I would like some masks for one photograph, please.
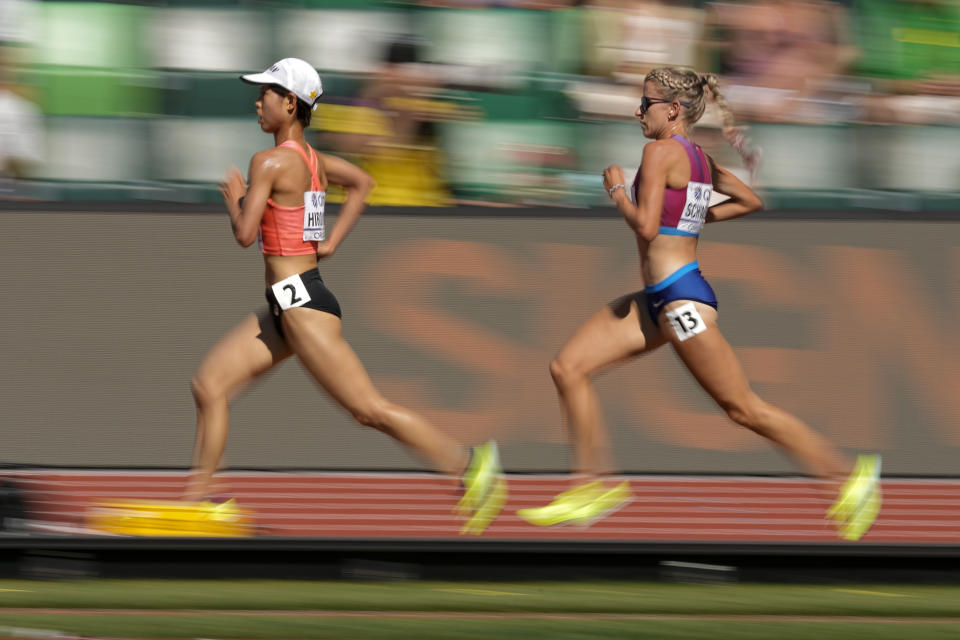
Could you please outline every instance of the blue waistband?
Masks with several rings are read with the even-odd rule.
[[[673,227],[665,226],[660,226],[658,232],[663,235],[674,235],[678,236],[699,237],[699,233],[694,233],[683,231]]]
[[[659,291],[664,289],[672,284],[688,273],[695,270],[699,269],[698,261],[696,260],[679,268],[666,278],[658,283],[644,288],[644,291],[649,293]]]

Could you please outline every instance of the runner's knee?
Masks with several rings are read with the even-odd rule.
[[[766,418],[767,413],[765,403],[758,397],[752,394],[744,397],[720,400],[719,403],[730,419],[740,425],[757,432],[763,432],[768,422]]]
[[[587,377],[585,373],[562,356],[559,356],[550,363],[550,374],[555,383],[558,388],[567,388],[573,385]]]
[[[356,421],[364,426],[373,428],[382,431],[387,431],[390,423],[390,404],[382,399],[365,402],[359,406],[350,409],[351,413]]]
[[[209,376],[198,373],[191,379],[191,391],[195,402],[197,406],[205,406],[223,398],[226,394],[226,390],[212,380]]]

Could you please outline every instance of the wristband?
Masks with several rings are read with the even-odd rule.
[[[612,200],[614,192],[618,189],[624,189],[625,191],[625,185],[621,183],[619,183],[614,185],[609,188],[608,193],[609,196]]]

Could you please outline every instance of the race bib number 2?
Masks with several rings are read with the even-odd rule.
[[[281,310],[285,310],[305,305],[311,298],[299,274],[295,274],[272,285],[272,291],[279,305]]]
[[[666,312],[666,317],[672,326],[679,341],[684,341],[706,330],[707,326],[703,319],[692,302],[689,302]]]
[[[325,195],[325,191],[308,191],[304,193],[304,211],[303,234],[302,238],[304,242],[312,241],[319,242],[323,241],[325,237],[324,217]]]

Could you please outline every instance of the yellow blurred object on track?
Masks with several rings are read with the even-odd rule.
[[[135,536],[218,537],[253,537],[255,529],[253,513],[238,506],[234,499],[223,502],[202,501],[198,502],[167,500],[140,501],[126,500],[106,500],[92,503],[86,512],[86,523],[89,528],[106,533]]]

